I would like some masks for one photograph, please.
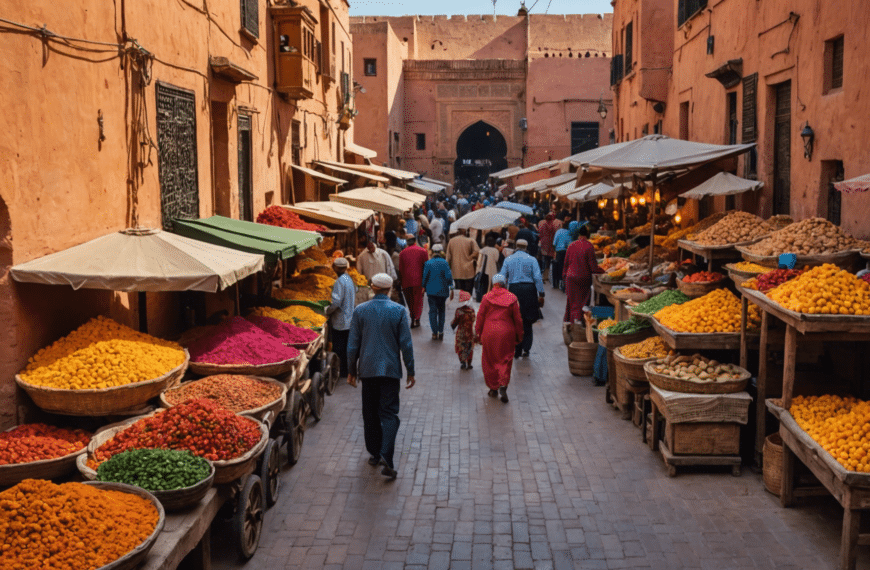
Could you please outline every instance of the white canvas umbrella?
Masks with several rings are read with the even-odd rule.
[[[460,229],[472,229],[485,230],[504,226],[512,223],[522,215],[520,212],[504,208],[494,207],[486,207],[463,215],[459,220],[451,224],[451,230],[454,226]]]
[[[685,198],[700,199],[706,196],[721,196],[734,195],[749,191],[758,190],[764,186],[763,182],[755,181],[742,178],[726,172],[721,172],[710,178],[696,187],[682,195]]]
[[[15,281],[57,285],[69,285],[76,289],[84,288],[131,292],[185,291],[189,290],[213,292],[226,288],[263,268],[264,256],[219,246],[159,230],[127,230],[106,235],[68,249],[11,267],[11,275]]]

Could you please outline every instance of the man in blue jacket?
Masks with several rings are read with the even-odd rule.
[[[446,303],[448,296],[453,300],[453,280],[450,267],[444,256],[443,246],[437,244],[432,247],[433,258],[425,263],[423,270],[422,286],[426,293],[429,305],[429,317],[433,340],[442,340],[445,321]]]
[[[407,373],[406,390],[415,385],[415,373],[413,347],[407,313],[402,305],[388,300],[393,281],[389,275],[381,273],[372,277],[373,299],[356,307],[352,316],[347,349],[349,372],[347,383],[355,388],[358,376],[362,382],[362,401],[365,445],[370,454],[369,465],[384,465],[381,473],[392,480],[398,475],[393,462],[396,436],[401,421],[398,416],[400,404],[399,396],[402,373],[401,353]]]

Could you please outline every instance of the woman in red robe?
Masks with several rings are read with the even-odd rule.
[[[597,264],[594,248],[588,239],[589,233],[588,226],[584,224],[576,230],[576,235],[572,234],[571,238],[576,240],[568,247],[564,261],[564,281],[566,285],[567,301],[563,321],[567,323],[582,321],[582,308],[590,304],[591,297],[592,275],[603,272]]]
[[[506,391],[510,378],[516,345],[523,340],[523,324],[517,297],[505,288],[505,277],[497,273],[493,278],[493,289],[483,297],[479,310],[475,326],[476,341],[482,344],[482,367],[485,381],[488,388],[490,397],[500,396],[502,402],[508,403]]]

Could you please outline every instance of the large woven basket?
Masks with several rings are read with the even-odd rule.
[[[774,433],[766,437],[763,449],[763,479],[765,490],[779,497],[781,491],[783,442],[779,433]]]
[[[677,285],[679,290],[689,297],[694,298],[700,297],[725,286],[726,277],[724,277],[714,282],[690,283],[685,282],[681,279],[677,279]]]
[[[182,364],[158,378],[104,389],[85,389],[77,390],[59,389],[33,385],[27,382],[19,375],[15,375],[15,381],[31,398],[37,406],[46,411],[65,415],[82,416],[103,416],[123,413],[123,411],[141,409],[147,401],[157,396],[166,389],[176,385],[184,375],[190,362],[189,352],[184,349],[185,359]]]
[[[132,550],[120,558],[96,570],[131,570],[139,566],[146,557],[156,541],[164,526],[166,517],[164,508],[154,495],[140,488],[134,486],[116,483],[89,481],[81,484],[94,486],[100,489],[123,492],[140,496],[151,501],[158,513],[158,520],[152,533],[141,543]]]
[[[51,480],[63,477],[75,471],[77,458],[85,455],[87,447],[83,446],[80,450],[61,457],[25,463],[0,465],[0,487],[13,486],[27,478]]]
[[[624,379],[631,387],[648,387],[649,383],[644,370],[644,364],[656,360],[655,357],[643,359],[631,359],[623,356],[620,348],[616,348],[613,353],[614,361],[616,365],[616,376]]]
[[[725,394],[741,392],[745,389],[751,374],[747,370],[737,367],[741,372],[741,379],[719,382],[697,383],[657,373],[652,369],[653,361],[644,364],[644,370],[650,383],[658,388],[669,391],[694,394]]]
[[[572,342],[568,347],[568,359],[569,369],[572,375],[579,376],[591,376],[593,372],[595,359],[597,353],[598,347],[597,343],[577,342]]]
[[[725,267],[728,271],[729,277],[734,281],[735,285],[740,285],[744,282],[758,276],[762,274],[760,273],[743,271],[734,268],[734,264],[726,264]]]
[[[299,358],[298,355],[296,358],[285,360],[280,362],[258,365],[232,364],[216,364],[196,362],[190,362],[190,370],[195,374],[203,376],[222,374],[234,374],[255,376],[270,377],[280,376],[289,372],[293,369]]]
[[[643,292],[636,292],[622,293],[626,290],[621,290],[614,292],[611,289],[611,294],[617,299],[622,301],[643,302],[649,298],[649,293],[645,291]]]
[[[213,464],[209,462],[210,471],[208,476],[204,479],[193,485],[185,488],[168,491],[148,491],[152,494],[160,501],[166,511],[176,511],[183,510],[198,504],[208,491],[214,485],[215,472],[215,468]],[[95,480],[96,472],[86,466],[87,455],[80,455],[77,459],[75,464],[82,476],[89,480]]]
[[[280,396],[271,402],[262,406],[253,409],[240,411],[236,413],[254,418],[261,421],[272,412],[277,412],[283,409],[286,403],[288,388],[287,384],[270,378],[262,377],[250,377],[258,381],[279,386],[281,390]],[[174,406],[166,397],[166,393],[181,389],[191,383],[198,382],[206,379],[208,377],[183,384],[165,392],[160,394],[160,403],[163,408],[170,408]]]
[[[247,418],[257,423],[261,432],[260,440],[247,452],[241,456],[228,460],[220,460],[212,461],[215,469],[214,484],[222,484],[231,482],[252,471],[257,458],[261,455],[269,439],[269,432],[265,424],[253,418]],[[108,426],[94,435],[87,449],[87,455],[89,459],[97,449],[117,434],[139,420],[164,411],[160,410],[151,414],[130,419],[122,423]],[[87,479],[92,480],[96,479],[96,471],[86,464],[87,459],[77,460],[76,464],[83,476]]]

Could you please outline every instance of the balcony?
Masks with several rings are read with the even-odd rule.
[[[274,6],[269,8],[274,30],[275,76],[276,90],[293,100],[305,99],[313,97],[317,79],[318,49],[314,31],[317,21],[308,9],[304,7]]]

